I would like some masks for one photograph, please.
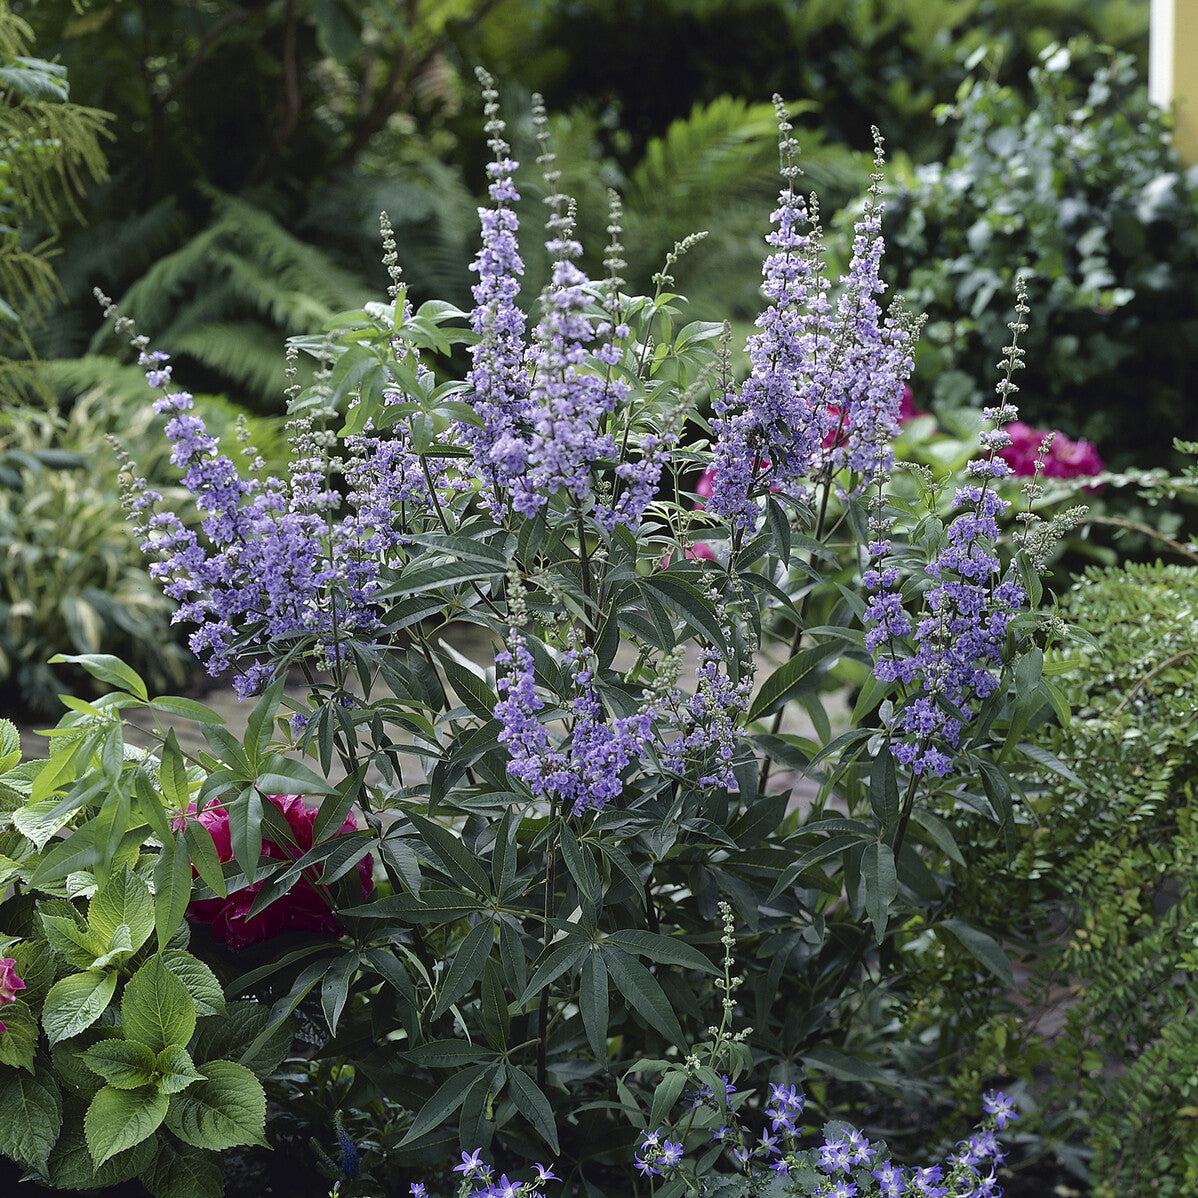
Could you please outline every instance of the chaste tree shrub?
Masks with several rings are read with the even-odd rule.
[[[472,311],[408,302],[385,223],[391,301],[347,314],[307,347],[333,363],[319,388],[293,388],[292,469],[278,479],[246,444],[235,462],[203,423],[165,353],[132,336],[199,526],[138,479],[126,497],[197,655],[255,705],[240,739],[199,703],[151,695],[140,675],[108,655],[77,660],[117,690],[92,704],[72,700],[45,761],[10,766],[2,853],[21,901],[0,908],[5,955],[27,969],[21,1058],[0,1062],[0,1084],[38,1092],[19,1118],[0,1124],[0,1149],[52,1183],[56,1146],[69,1137],[72,1170],[118,1164],[160,1198],[219,1193],[216,1152],[262,1139],[263,1088],[280,1039],[303,1034],[295,1068],[278,1083],[301,1095],[323,1140],[342,1129],[341,1193],[419,1185],[486,1151],[502,1170],[553,1157],[565,1184],[624,1193],[632,1162],[671,1171],[723,1124],[762,1129],[767,1085],[786,1088],[789,1137],[861,1104],[929,1150],[924,1113],[886,1099],[936,1096],[936,1083],[888,1029],[928,937],[965,971],[1012,981],[1012,968],[986,924],[953,900],[965,862],[952,824],[991,821],[1014,852],[1025,732],[1064,706],[1043,659],[1062,625],[1041,618],[1038,568],[1053,530],[1030,516],[1012,541],[1000,536],[1026,306],[1022,290],[981,450],[956,479],[919,471],[895,487],[893,446],[917,325],[901,302],[881,307],[881,149],[843,278],[828,279],[817,210],[800,194],[796,143],[779,99],[782,174],[748,376],[735,379],[722,326],[684,321],[666,264],[650,297],[625,292],[615,214],[602,282],[582,272],[572,202],[560,192],[543,109],[537,109],[553,271],[530,312],[521,307],[517,174],[489,78],[484,81],[492,155]],[[773,1167],[775,1191],[852,1193],[870,1177],[871,1148],[828,1128],[828,1152],[810,1151],[793,1182]],[[953,1194],[997,1192],[994,1128],[953,1158]],[[212,971],[237,1019],[212,1043],[193,1022],[219,1003],[191,955]],[[862,680],[851,711],[830,710],[821,689],[840,660]],[[126,749],[121,718],[128,708],[162,722],[153,752]],[[744,1145],[723,1133],[701,1168],[736,1177]],[[142,996],[159,1001],[170,1036],[142,1034]],[[186,750],[169,719],[199,724],[204,748]],[[366,1158],[346,1129],[369,1121]],[[994,1120],[1014,1114],[1002,1096],[987,1099]],[[137,1066],[112,1080],[109,1051]],[[285,694],[290,670],[306,679],[306,694]],[[930,1164],[919,1183],[944,1193]],[[129,918],[114,923],[115,886]]]
[[[1036,321],[1028,332],[1025,419],[1082,434],[1117,468],[1167,460],[1174,436],[1184,436],[1190,369],[1185,350],[1198,326],[1198,178],[1182,166],[1170,142],[1168,116],[1151,106],[1130,58],[1074,42],[1049,48],[1029,76],[1030,97],[991,78],[970,78],[941,116],[957,130],[952,149],[943,162],[920,166],[892,204],[886,275],[929,317],[916,362],[936,406],[981,405],[990,389],[991,346],[998,344],[1013,276],[1025,270]]]

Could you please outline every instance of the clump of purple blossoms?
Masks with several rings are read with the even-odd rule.
[[[1005,1159],[996,1132],[1016,1118],[1012,1101],[1000,1092],[987,1092],[982,1102],[986,1117],[976,1131],[959,1143],[944,1163],[920,1167],[902,1167],[887,1159],[884,1145],[872,1143],[861,1131],[839,1122],[825,1125],[822,1144],[804,1149],[800,1143],[804,1096],[792,1085],[772,1084],[764,1114],[771,1124],[755,1139],[741,1129],[741,1113],[706,1099],[703,1103],[712,1122],[726,1118],[733,1124],[714,1127],[708,1142],[723,1144],[744,1176],[759,1179],[771,1173],[788,1179],[786,1192],[816,1198],[855,1198],[859,1195],[876,1194],[883,1198],[1001,1198],[1002,1191],[997,1182],[997,1171]],[[662,1128],[641,1134],[634,1156],[634,1166],[643,1175],[684,1179],[694,1189],[683,1159],[683,1142],[669,1140]]]
[[[776,96],[785,187],[771,219],[774,229],[766,238],[773,251],[763,264],[763,291],[770,304],[755,322],[760,331],[748,339],[752,370],[738,392],[731,390],[714,401],[714,480],[708,508],[738,529],[754,529],[758,518],[754,495],[766,478],[773,489],[788,490],[823,468],[848,464],[868,481],[889,465],[889,445],[897,429],[902,388],[911,369],[909,324],[899,315],[883,318],[875,297],[885,289],[877,272],[882,252],[877,178],[856,232],[851,263],[836,311],[828,300],[829,283],[824,275],[817,209],[795,191],[797,146],[781,98]],[[825,459],[823,448],[838,419],[850,429],[847,445]]]
[[[706,647],[701,651],[701,663],[697,672],[695,693],[687,698],[675,687],[665,697],[680,733],[661,753],[661,763],[664,768],[684,775],[693,774],[695,764],[699,767],[698,783],[699,787],[722,786],[735,791],[737,784],[732,767],[733,756],[740,739],[738,718],[747,711],[752,687],[752,675],[747,672],[737,683],[730,677],[722,656],[716,648]]]
[[[924,569],[936,583],[924,596],[925,613],[914,629],[915,652],[903,655],[913,628],[898,593],[899,570],[883,563],[891,548],[887,538],[870,543],[870,553],[879,564],[865,571],[863,582],[871,597],[865,613],[867,647],[874,655],[877,678],[911,688],[895,729],[902,739],[891,747],[895,757],[917,774],[930,773],[942,778],[952,770],[952,759],[942,746],[956,749],[966,720],[978,704],[997,690],[1002,664],[1002,649],[1009,622],[1027,600],[1025,592],[1012,578],[998,579],[1003,569],[994,549],[999,533],[997,520],[1009,505],[991,489],[991,483],[1010,473],[1010,468],[996,452],[1009,442],[1003,429],[1018,413],[1006,405],[985,412],[996,427],[981,438],[988,455],[970,464],[968,474],[982,481],[958,489],[951,508],[958,513],[945,529],[944,545]]]
[[[634,1167],[644,1176],[663,1176],[667,1170],[677,1167],[682,1162],[683,1150],[682,1143],[664,1138],[660,1128],[653,1132],[643,1131],[634,1156]]]
[[[521,198],[512,179],[519,164],[511,159],[497,102],[498,96],[490,76],[479,68],[492,160],[487,167],[492,208],[478,208],[483,244],[471,267],[479,276],[472,290],[475,304],[471,314],[471,326],[480,339],[472,349],[472,366],[467,378],[470,387],[469,398],[480,424],[460,423],[457,427],[458,437],[473,449],[475,465],[483,484],[482,503],[497,511],[501,496],[523,474],[529,455],[528,433],[532,423],[529,376],[525,364],[525,317],[517,302],[524,267],[518,244],[518,218],[512,206]]]
[[[197,624],[189,645],[213,675],[251,659],[234,678],[234,686],[241,697],[257,692],[270,677],[270,669],[255,658],[274,642],[312,633],[331,651],[335,626],[348,635],[371,631],[377,622],[373,612],[349,601],[344,566],[330,554],[327,535],[329,516],[340,500],[330,487],[318,437],[301,424],[293,437],[294,468],[289,482],[254,475],[245,479],[195,413],[192,395],[177,390],[154,402],[155,411],[168,417],[165,432],[172,446],[171,458],[201,515],[202,538],[171,512],[154,510],[161,496],[141,485],[130,504],[147,537],[143,548],[160,556],[150,572],[181,605],[173,619]],[[141,360],[148,377],[163,385],[170,379],[165,354],[143,352]],[[360,594],[370,580],[360,576],[354,589]]]
[[[863,213],[855,223],[850,269],[844,280],[837,308],[837,330],[832,340],[831,365],[823,400],[835,410],[842,433],[823,455],[830,470],[846,467],[859,476],[858,491],[866,490],[893,465],[892,443],[900,428],[899,412],[905,382],[912,370],[911,331],[899,311],[885,319],[877,299],[887,289],[879,274],[884,248],[881,226],[884,207],[881,198],[883,156],[881,135],[875,127],[873,132],[875,147],[874,171]]]
[[[546,705],[536,692],[534,661],[522,636],[514,631],[511,636],[512,649],[497,654],[496,663],[509,669],[498,677],[495,686],[501,697],[493,712],[502,727],[498,738],[510,754],[508,772],[529,787],[535,796],[553,798],[577,816],[589,810],[599,811],[624,792],[623,772],[643,759],[653,742],[655,712],[650,708],[608,721],[589,669],[577,669],[574,674],[575,694],[567,714],[571,720],[570,735],[560,748],[554,748],[548,731],[536,716]],[[576,664],[572,655],[568,655],[568,665]]]
[[[534,1164],[534,1177],[526,1181],[513,1181],[503,1174],[496,1179],[492,1167],[482,1160],[482,1149],[476,1149],[472,1152],[461,1152],[461,1163],[455,1165],[453,1171],[462,1175],[457,1198],[544,1198],[543,1187],[547,1182],[560,1179],[552,1171],[552,1165]],[[424,1182],[413,1182],[409,1187],[410,1198],[430,1198]]]

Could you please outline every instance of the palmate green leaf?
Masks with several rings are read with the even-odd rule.
[[[151,1136],[162,1123],[168,1111],[168,1098],[152,1085],[134,1089],[120,1089],[107,1084],[93,1099],[84,1119],[84,1128],[89,1152],[97,1167],[119,1152],[129,1149]]]
[[[539,1087],[520,1068],[511,1067],[508,1073],[509,1093],[517,1109],[532,1125],[554,1153],[560,1152],[555,1121],[551,1105]]]
[[[610,977],[627,1004],[670,1042],[676,1045],[683,1045],[683,1035],[676,1016],[661,986],[649,971],[619,948],[610,948],[604,945],[601,949]]]
[[[480,895],[489,895],[489,879],[476,858],[468,852],[458,837],[438,823],[413,813],[409,813],[409,818],[424,842],[455,881],[464,887],[474,887]]]
[[[90,901],[88,911],[88,920],[93,929],[102,936],[108,945],[119,924],[128,926],[132,950],[137,951],[154,931],[154,901],[146,883],[126,866],[113,874]]]
[[[166,1117],[168,1129],[185,1143],[193,1146],[217,1151],[241,1145],[263,1144],[266,1103],[262,1084],[247,1067],[228,1060],[206,1062],[203,1068],[204,1079],[189,1086],[186,1091],[171,1097]]]
[[[898,895],[898,882],[893,850],[889,844],[875,841],[867,845],[862,856],[861,870],[865,888],[865,903],[868,916],[875,930],[877,942],[882,943],[888,926],[890,906]]]
[[[191,860],[202,882],[221,898],[227,897],[227,889],[218,854],[211,833],[196,821],[188,821],[184,828],[184,838]]]
[[[818,668],[827,658],[841,651],[843,646],[834,641],[826,641],[799,653],[775,670],[765,681],[754,698],[746,718],[751,722],[773,714],[789,699],[804,689],[815,688],[821,676]]]
[[[657,573],[638,580],[643,592],[654,591],[671,612],[677,613],[694,631],[706,637],[715,647],[727,650],[726,638],[723,630],[702,594],[689,583],[673,574]]]
[[[62,1101],[58,1084],[50,1070],[39,1066],[32,1074],[21,1071],[4,1071],[0,1077],[0,1153],[29,1168],[39,1168],[49,1155],[62,1127]]]
[[[324,778],[302,762],[284,757],[279,754],[269,754],[261,762],[255,784],[261,794],[287,794],[324,795],[333,793],[335,788]]]
[[[176,977],[164,957],[156,956],[149,959],[127,983],[121,1002],[122,1024],[125,1036],[143,1043],[156,1053],[173,1046],[186,1046],[196,1028],[196,1005],[184,982]]]
[[[335,1036],[339,1020],[348,998],[349,987],[357,973],[361,960],[360,956],[355,950],[334,959],[324,975],[321,985],[321,1005],[330,1034]]]
[[[677,965],[710,974],[720,972],[704,955],[677,937],[664,935],[642,930],[628,929],[614,932],[605,937],[604,944],[617,946],[631,953],[648,957],[656,963]]]
[[[115,973],[95,970],[71,975],[60,980],[49,991],[42,1012],[42,1024],[51,1045],[75,1035],[95,1022],[108,1006],[115,992],[117,979]]]
[[[601,954],[597,948],[587,954],[583,961],[579,989],[580,1012],[588,1041],[597,1060],[604,1062],[607,1058],[607,1037],[609,1018],[608,970]]]
[[[488,918],[473,927],[456,951],[447,974],[439,992],[437,1004],[432,1016],[434,1020],[440,1017],[472,987],[481,976],[494,943],[494,924]]]
[[[117,657],[107,654],[93,654],[73,655],[57,654],[49,660],[51,664],[69,663],[80,665],[95,678],[130,694],[144,702],[148,702],[148,691],[145,683],[137,672]]]
[[[241,868],[248,884],[252,884],[256,879],[263,838],[262,828],[263,804],[262,792],[255,786],[246,786],[236,798],[226,804],[232,850],[237,863]]]
[[[423,1068],[459,1069],[465,1066],[491,1062],[498,1059],[498,1052],[462,1039],[425,1042],[403,1053],[404,1060]]]
[[[474,715],[483,720],[491,720],[495,708],[500,700],[481,677],[464,667],[442,655],[438,655],[442,669],[445,673],[448,681],[464,704]]]
[[[480,1077],[495,1066],[487,1063],[462,1069],[445,1081],[416,1115],[410,1128],[397,1147],[401,1148],[439,1126],[462,1105],[469,1090]]]
[[[1014,987],[1015,981],[1012,966],[999,944],[994,938],[962,919],[954,917],[940,921],[936,926],[949,932],[964,947],[991,973],[1008,987]]]
[[[824,1072],[839,1080],[862,1082],[885,1085],[887,1081],[886,1073],[870,1062],[864,1061],[833,1049],[819,1047],[806,1050],[801,1055],[802,1062],[814,1071]]]
[[[568,970],[572,969],[590,949],[589,943],[577,937],[568,937],[566,941],[554,947],[542,963],[534,969],[532,976],[517,1002],[517,1006],[521,1007],[534,996]]]
[[[456,921],[472,913],[486,910],[481,901],[461,891],[444,888],[425,888],[418,896],[407,894],[393,894],[356,907],[345,909],[340,914],[353,918],[400,920],[415,923],[443,924]]]
[[[164,951],[172,938],[182,924],[191,898],[193,878],[190,856],[184,836],[180,835],[166,842],[155,863],[153,874],[154,890],[153,916],[159,952]]]
[[[561,828],[561,844],[562,854],[568,869],[581,895],[590,902],[597,902],[601,895],[601,881],[590,848],[581,844],[570,829],[564,823]]]

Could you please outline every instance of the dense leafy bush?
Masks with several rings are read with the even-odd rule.
[[[944,162],[922,167],[896,201],[887,274],[929,318],[918,357],[919,374],[940,404],[981,403],[989,392],[990,350],[1002,328],[1013,275],[1026,272],[1036,321],[1029,333],[1026,418],[1083,435],[1117,466],[1155,464],[1166,459],[1174,436],[1190,434],[1185,425],[1193,374],[1187,350],[1198,331],[1198,177],[1183,169],[1170,145],[1166,117],[1152,108],[1129,58],[1076,46],[1052,48],[1029,76],[1030,96],[986,78],[971,79],[945,115],[955,126],[954,148]]]
[[[198,1079],[157,1070],[121,1099],[137,1116],[118,1144],[157,1195],[164,1160],[192,1172],[189,1194],[214,1195],[210,1149],[255,1141],[261,1107],[251,1066],[270,1037],[303,1030],[303,1049],[281,1083],[304,1094],[310,1132],[326,1143],[338,1120],[376,1147],[368,1161],[343,1155],[342,1194],[362,1166],[388,1191],[486,1148],[504,1169],[552,1154],[568,1183],[620,1190],[660,1124],[718,1187],[737,1186],[737,1141],[706,1148],[722,1121],[760,1130],[775,1086],[806,1085],[805,1128],[868,1103],[866,1119],[888,1118],[921,1156],[938,1149],[925,1110],[894,1100],[934,1094],[901,1066],[920,1053],[882,1018],[904,997],[913,950],[930,941],[964,972],[1011,979],[1011,967],[985,925],[953,902],[963,858],[949,823],[990,822],[1015,841],[1014,784],[1000,758],[1020,761],[1023,729],[1059,698],[1042,673],[1044,645],[1061,631],[1038,617],[1037,522],[1000,551],[1001,485],[1026,306],[1019,299],[990,428],[961,476],[887,486],[915,324],[900,303],[881,310],[881,161],[858,222],[852,262],[835,286],[826,276],[820,228],[796,187],[795,145],[779,99],[783,185],[772,218],[762,311],[745,380],[733,379],[721,326],[688,322],[664,272],[648,297],[624,292],[616,221],[602,284],[588,279],[541,110],[537,114],[553,271],[531,313],[521,306],[515,165],[488,87],[492,163],[472,311],[408,302],[389,237],[390,302],[345,315],[311,348],[336,358],[327,386],[293,387],[295,460],[286,479],[223,453],[161,351],[133,338],[199,526],[144,482],[126,496],[207,666],[258,700],[240,739],[197,703],[151,698],[143,678],[110,656],[79,661],[117,691],[64,716],[47,760],[16,768],[6,853],[23,902],[2,911],[12,955],[73,920],[92,959],[53,943],[53,973],[81,967],[96,990],[61,1022],[50,988],[10,1085],[71,1086],[59,1041],[132,1036],[126,1004],[144,970],[157,978],[187,910],[194,952],[259,1021],[240,1060],[204,1053],[186,1026],[159,1053],[185,1046]],[[797,1174],[773,1187],[803,1194],[835,1172],[867,1177],[871,1148],[828,1125],[827,1154],[769,1147],[771,1161],[793,1152]],[[138,887],[139,950],[118,929],[100,946],[83,926],[129,876],[152,879],[155,953]],[[3,1148],[38,1173],[65,1116],[46,1101],[16,1121]],[[161,727],[152,755],[124,749],[125,709],[198,722],[205,749]],[[994,1137],[953,1157],[953,1193],[993,1190]],[[828,711],[820,688],[838,659],[863,682],[849,717]],[[90,1105],[83,1121],[87,1153],[98,1167],[112,1145]],[[710,391],[713,417],[696,436],[686,418]],[[308,696],[283,698],[290,668],[308,677]],[[364,898],[360,862],[381,867],[376,891]],[[451,373],[457,345],[470,353],[464,380]],[[478,630],[467,653],[450,626]],[[763,644],[779,659],[757,681]],[[710,490],[700,507],[694,483],[710,469]],[[783,722],[792,701],[807,714],[801,725]],[[303,922],[270,936],[299,907]]]

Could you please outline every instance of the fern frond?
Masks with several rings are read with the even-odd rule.
[[[282,340],[277,334],[262,326],[247,322],[214,322],[181,335],[171,346],[176,355],[186,354],[215,372],[228,378],[244,391],[261,396],[281,395],[286,384]]]

